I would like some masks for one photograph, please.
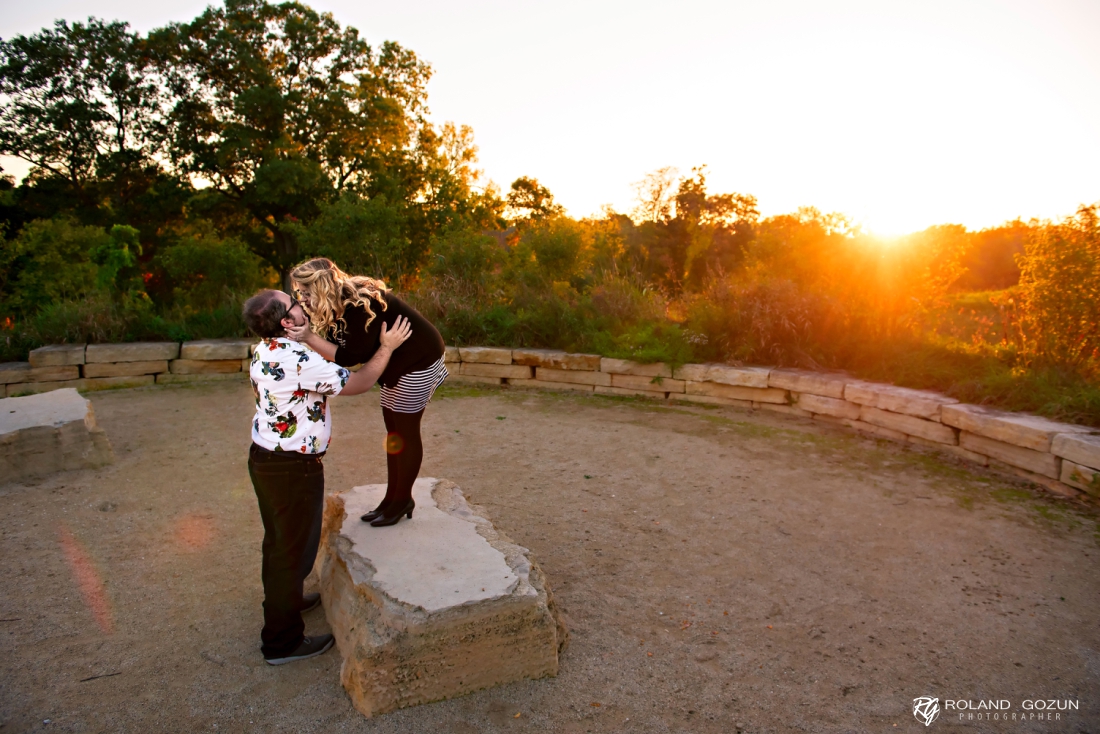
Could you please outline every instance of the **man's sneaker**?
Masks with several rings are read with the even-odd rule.
[[[308,612],[318,607],[321,603],[321,599],[320,594],[316,592],[314,592],[303,595],[303,603],[300,611],[303,613]]]
[[[333,634],[325,634],[319,636],[305,637],[300,645],[291,653],[281,657],[265,658],[265,662],[271,665],[280,665],[316,656],[322,654],[330,649],[334,642]]]

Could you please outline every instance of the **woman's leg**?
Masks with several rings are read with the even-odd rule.
[[[383,415],[387,430],[387,458],[389,473],[386,498],[387,510],[391,509],[398,510],[406,505],[411,498],[413,485],[419,473],[423,457],[423,447],[421,435],[421,421],[424,411],[413,413],[402,413],[383,408]]]

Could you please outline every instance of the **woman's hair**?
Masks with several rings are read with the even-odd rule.
[[[366,323],[368,327],[376,316],[370,307],[370,299],[377,301],[385,311],[388,305],[382,295],[388,289],[382,281],[367,277],[348,275],[327,258],[315,258],[299,264],[289,273],[299,291],[308,291],[310,301],[309,312],[312,330],[323,337],[330,329],[341,330],[347,326],[343,318],[345,307],[358,305],[363,307],[368,315]]]

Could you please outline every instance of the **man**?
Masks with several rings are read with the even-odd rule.
[[[285,338],[287,327],[302,326],[308,319],[300,304],[282,291],[264,290],[249,299],[242,308],[245,323],[262,341],[256,346],[249,371],[256,401],[249,458],[249,470],[265,531],[262,549],[262,578],[264,589],[264,620],[261,649],[267,663],[277,665],[324,654],[333,644],[332,634],[305,638],[302,612],[318,605],[319,597],[303,599],[303,583],[315,562],[321,531],[324,490],[323,458],[331,436],[331,418],[327,402],[328,396],[360,394],[369,390],[385,369],[394,350],[412,335],[407,320],[398,320],[388,332],[383,324],[380,348],[373,358],[355,374],[323,358],[307,346]]]

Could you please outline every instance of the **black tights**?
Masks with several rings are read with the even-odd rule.
[[[421,420],[425,411],[414,413],[402,413],[383,408],[382,412],[387,432],[386,444],[388,477],[387,491],[380,509],[399,508],[405,507],[412,495],[413,484],[419,473],[423,457],[423,447],[421,435]]]

